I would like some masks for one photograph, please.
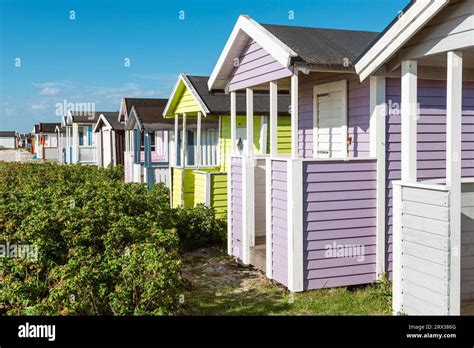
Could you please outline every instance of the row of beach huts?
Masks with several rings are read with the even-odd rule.
[[[239,17],[209,77],[180,74],[168,99],[122,98],[118,112],[96,112],[71,111],[57,124],[41,124],[34,126],[35,152],[39,159],[55,158],[61,163],[94,164],[100,166],[125,165],[125,181],[146,183],[149,187],[163,181],[170,189],[171,206],[192,207],[201,203],[215,208],[217,216],[228,221],[228,253],[244,263],[260,268],[270,278],[295,291],[373,283],[385,276],[393,281],[393,304],[395,313],[456,315],[473,309],[474,292],[474,1],[415,0],[411,2],[382,33],[262,24],[245,15]]]

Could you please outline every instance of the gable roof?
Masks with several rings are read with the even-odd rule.
[[[106,124],[109,127],[114,130],[124,130],[124,124],[118,121],[117,114],[118,116],[118,111],[116,112],[101,112],[98,120],[94,127],[93,132],[97,132],[99,128],[102,124]]]
[[[299,55],[293,59],[295,63],[303,63],[314,68],[319,67],[326,69],[349,70],[353,70],[352,63],[369,44],[380,34],[376,32],[333,29],[264,24],[263,24],[262,26]]]
[[[158,107],[162,107],[164,108],[167,102],[167,99],[159,98],[133,98],[125,97],[121,100],[125,107],[125,111],[127,115],[130,115],[133,106],[139,106]],[[121,123],[122,122],[126,120],[120,116],[125,116],[121,114],[118,115],[118,119]],[[122,112],[122,110],[119,111]]]
[[[16,135],[15,131],[0,131],[0,137],[16,137]]]
[[[361,82],[369,76],[384,64],[406,43],[417,33],[437,14],[449,3],[449,0],[434,0],[429,1],[423,0],[412,0],[404,10],[389,25],[370,46],[367,47],[355,61],[355,68],[360,77]]]
[[[352,62],[375,38],[379,34],[374,32],[328,29],[305,27],[265,24],[259,24],[247,15],[240,15],[231,34],[211,74],[208,85],[209,89],[225,89],[228,79],[234,68],[234,59],[239,56],[251,37],[255,41],[277,61],[284,67],[288,68],[293,65],[318,70],[353,71]]]
[[[164,106],[162,102],[160,106],[153,105],[155,106],[145,105],[137,106],[133,105],[128,119],[125,125],[125,129],[132,129],[136,122],[138,126],[141,130],[148,130],[153,131],[155,130],[172,129],[175,122],[171,119],[165,119],[163,116]],[[162,99],[161,101],[166,101],[166,99]]]
[[[201,112],[205,115],[230,115],[230,96],[222,90],[216,90],[210,91],[208,87],[209,76],[192,76],[181,73],[177,83],[181,80],[193,90],[192,95],[196,94],[199,99],[199,103],[203,104]],[[261,92],[254,92],[253,106],[255,115],[269,115],[269,95]],[[278,100],[278,113],[282,115],[289,115],[290,96],[287,94],[280,94]],[[246,96],[242,93],[237,93],[236,98],[236,107],[238,115],[245,115],[246,111]],[[164,112],[165,117],[170,117],[174,116],[173,101],[179,98],[177,87],[171,96]]]
[[[39,123],[38,127],[38,131],[40,132],[49,133],[54,133],[57,126],[60,127],[61,125],[61,123]]]
[[[68,116],[68,120],[73,123],[95,123],[98,119],[101,113],[103,113],[104,112],[96,111],[92,112],[76,111],[70,111]]]

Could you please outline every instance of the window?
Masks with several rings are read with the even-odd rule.
[[[79,146],[91,146],[93,145],[92,126],[79,126],[78,128]]]
[[[83,127],[79,127],[79,146],[83,146],[84,144],[84,134]]]
[[[150,134],[151,140],[151,152],[155,152],[156,150],[156,137],[155,132],[151,132]]]

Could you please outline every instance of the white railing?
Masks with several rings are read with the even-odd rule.
[[[96,148],[94,147],[79,147],[79,162],[82,163],[95,163],[96,161]]]

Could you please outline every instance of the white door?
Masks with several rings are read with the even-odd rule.
[[[103,129],[103,133],[102,142],[103,142],[102,146],[103,150],[103,163],[104,167],[105,167],[109,166],[112,162],[112,146],[111,131],[106,129]]]
[[[314,133],[313,137],[315,153],[313,157],[322,158],[342,158],[347,157],[347,81],[344,80],[326,84],[314,86]]]

